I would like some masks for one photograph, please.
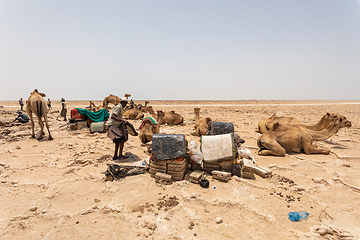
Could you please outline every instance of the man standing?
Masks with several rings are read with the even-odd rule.
[[[65,99],[63,98],[61,98],[61,104],[62,108],[60,113],[60,117],[63,117],[65,122],[66,120],[67,122],[66,114],[67,116],[67,107],[65,101]]]
[[[51,105],[51,101],[49,98],[47,102],[48,110],[49,112],[52,108]]]
[[[129,156],[124,156],[123,154],[123,150],[124,144],[128,139],[128,135],[127,126],[128,126],[134,131],[136,135],[138,135],[133,126],[127,121],[123,119],[123,110],[127,104],[128,102],[127,98],[123,97],[122,99],[121,97],[120,103],[113,108],[110,114],[109,119],[107,122],[107,124],[109,127],[107,135],[115,144],[115,149],[114,153],[113,160],[120,160],[129,158]]]
[[[23,104],[24,106],[23,102],[23,98],[20,98],[19,103],[21,107],[21,111],[23,111]]]

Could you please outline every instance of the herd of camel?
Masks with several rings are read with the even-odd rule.
[[[314,125],[308,125],[304,124],[292,117],[279,116],[275,114],[269,118],[263,119],[258,125],[256,132],[261,134],[257,141],[259,149],[258,155],[264,156],[268,155],[285,156],[286,151],[299,152],[303,152],[306,154],[330,154],[330,150],[325,148],[318,147],[312,142],[326,140],[338,132],[340,128],[351,128],[351,122],[341,115],[333,113],[327,113]],[[177,125],[185,123],[183,117],[174,111],[164,112],[160,110],[155,113],[152,107],[147,105],[145,101],[145,106],[139,105],[129,106],[124,113],[124,119],[140,119],[144,118],[144,113],[149,112],[158,123],[149,118],[145,118],[141,124],[139,136],[140,140],[144,143],[151,142],[153,134],[160,133],[160,128],[161,124]],[[44,133],[44,127],[43,118],[49,134],[49,140],[53,139],[50,133],[47,117],[47,109],[45,100],[43,98],[44,94],[35,89],[31,94],[26,103],[26,110],[30,119],[32,132],[31,136],[35,139],[33,113],[37,116],[41,129],[37,139],[41,139]],[[194,130],[191,134],[195,136],[202,136],[208,133],[209,124],[212,120],[209,118],[200,118],[200,108],[194,108],[196,119]],[[102,108],[108,108],[109,103],[116,105],[120,103],[120,98],[112,94],[104,99]],[[100,109],[94,105],[90,103],[94,111]],[[130,93],[124,96],[129,97]]]

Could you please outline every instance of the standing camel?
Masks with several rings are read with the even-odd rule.
[[[26,103],[26,110],[29,117],[30,117],[32,132],[31,137],[35,138],[34,124],[33,117],[33,112],[38,117],[38,121],[41,128],[40,134],[39,135],[37,139],[41,140],[44,133],[43,128],[44,130],[44,124],[42,120],[42,116],[44,118],[47,129],[49,134],[49,138],[47,139],[51,140],[53,139],[50,133],[47,117],[47,111],[46,102],[36,88],[31,94]]]

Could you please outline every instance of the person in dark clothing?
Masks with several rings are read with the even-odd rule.
[[[60,117],[63,117],[65,122],[66,120],[67,122],[66,114],[67,116],[67,107],[65,101],[65,99],[63,98],[61,98],[61,102],[62,108],[60,114],[59,118]]]
[[[23,105],[24,107],[23,98],[20,98],[19,103],[21,107],[21,111],[23,111]]]
[[[20,123],[25,123],[29,122],[29,118],[27,114],[22,112],[23,111],[18,110],[20,111],[17,111],[18,115],[15,119],[14,122],[17,121],[22,122]]]
[[[51,110],[52,109],[51,104],[51,100],[49,98],[47,102],[48,110]]]

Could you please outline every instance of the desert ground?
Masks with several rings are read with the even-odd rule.
[[[30,123],[12,125],[6,124],[14,119],[19,108],[17,101],[0,101],[0,120],[3,124],[0,128],[0,239],[214,239],[360,239],[360,101],[149,101],[155,110],[174,110],[185,118],[185,124],[180,126],[161,125],[161,133],[185,134],[187,140],[199,142],[200,138],[190,135],[194,125],[194,107],[201,107],[200,117],[210,117],[213,121],[233,122],[236,131],[245,141],[242,147],[250,149],[258,165],[272,170],[272,178],[247,179],[234,176],[227,182],[218,181],[209,176],[210,188],[204,188],[185,180],[166,185],[155,183],[148,173],[128,177],[115,181],[104,181],[107,164],[113,163],[141,166],[143,161],[149,159],[146,146],[142,145],[138,137],[130,136],[124,147],[125,155],[133,155],[133,159],[112,161],[114,145],[104,132],[91,134],[87,128],[70,131],[66,122],[56,119],[60,110],[60,101],[53,101],[53,107],[48,116],[53,140],[49,142],[47,131],[41,141],[30,137]],[[276,113],[297,118],[303,123],[314,124],[327,112],[342,114],[353,123],[350,129],[342,129],[329,139],[315,143],[332,151],[330,155],[307,155],[303,153],[287,153],[285,157],[259,156],[256,141],[261,134],[255,132],[259,121]],[[288,220],[288,212],[304,210],[309,213],[308,219],[298,222]],[[89,106],[89,101],[67,101],[69,117],[72,108]],[[137,129],[142,120],[129,120]],[[38,132],[39,126],[36,119],[35,126]],[[135,100],[137,104],[145,101]],[[102,101],[95,101],[96,106]]]

